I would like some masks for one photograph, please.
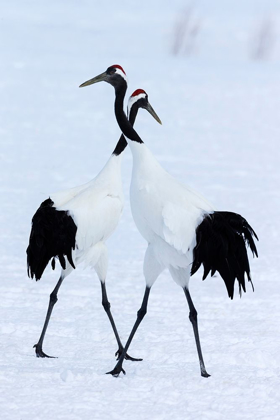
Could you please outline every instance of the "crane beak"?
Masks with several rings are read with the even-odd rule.
[[[101,74],[83,83],[79,86],[80,88],[83,87],[88,86],[92,84],[97,83],[102,81],[106,81],[107,75],[107,73],[105,72]]]
[[[156,113],[153,108],[150,104],[149,101],[146,106],[145,107],[145,108],[155,119],[158,123],[162,125],[162,123],[160,119]]]

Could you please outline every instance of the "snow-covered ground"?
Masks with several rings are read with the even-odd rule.
[[[24,1],[2,2],[0,25],[0,140],[1,233],[0,238],[0,332],[0,419],[5,420],[170,419],[178,420],[231,419],[280,419],[280,385],[279,232],[280,176],[279,172],[280,46],[280,5],[278,0],[198,0],[192,3],[200,23],[195,54],[190,57],[170,55],[173,26],[180,12],[189,4],[183,0],[163,1],[106,1],[74,0]],[[104,374],[115,366],[115,341],[106,315],[101,305],[100,285],[94,272],[78,268],[63,284],[45,340],[45,351],[58,359],[36,359],[33,347],[40,335],[50,294],[59,276],[59,271],[46,270],[42,280],[36,283],[26,277],[26,252],[32,216],[40,203],[52,192],[83,183],[94,177],[106,161],[120,135],[113,111],[114,91],[105,83],[79,90],[79,84],[103,71],[111,64],[121,64],[129,76],[129,93],[138,87],[147,90],[150,101],[163,122],[162,128],[143,110],[135,124],[142,137],[164,167],[177,178],[195,188],[219,209],[235,211],[245,216],[259,235],[259,259],[250,259],[255,291],[248,286],[247,293],[230,301],[219,276],[201,282],[201,271],[191,279],[191,292],[198,311],[202,345],[207,369],[212,376],[208,379],[200,377],[196,350],[184,294],[171,280],[167,272],[163,273],[152,290],[148,312],[132,343],[130,355],[145,358],[141,363],[125,362],[126,375],[117,379]],[[109,241],[110,259],[107,286],[114,316],[123,341],[127,339],[141,301],[144,288],[142,267],[145,243],[135,227],[130,213],[128,193],[132,160],[128,149],[123,160],[123,178],[127,205],[118,229]],[[273,22],[275,46],[268,60],[253,61],[250,57],[251,41],[260,22],[268,18]]]

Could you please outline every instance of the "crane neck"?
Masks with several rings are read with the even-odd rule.
[[[112,154],[118,156],[124,151],[127,145],[127,142],[124,135],[122,134]],[[133,126],[135,122],[139,107],[137,103],[138,102],[134,103],[130,109],[128,117],[130,124]]]
[[[125,149],[127,145],[127,142],[123,134],[122,134],[112,153],[112,155],[118,156],[122,154],[122,153]]]
[[[118,89],[116,87],[115,92],[116,95],[115,100],[115,115],[119,126],[125,137],[126,137],[131,140],[139,143],[143,143],[142,139],[140,137],[137,133],[133,128],[131,123],[127,118],[125,114],[123,109],[124,97],[127,89],[127,85],[125,81]],[[135,114],[134,119],[135,121],[136,115],[136,114]]]

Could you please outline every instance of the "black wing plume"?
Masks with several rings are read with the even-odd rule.
[[[203,281],[211,271],[211,277],[218,270],[225,283],[230,298],[232,299],[234,294],[234,287],[235,279],[237,279],[239,284],[239,290],[240,296],[242,290],[246,293],[245,278],[245,272],[253,287],[250,273],[250,269],[247,251],[247,245],[251,249],[253,256],[259,257],[254,240],[254,236],[258,240],[257,235],[249,224],[241,215],[230,212],[214,212],[211,214],[207,214],[196,230],[196,245],[193,252],[193,262],[191,272],[191,276],[197,271],[202,264],[204,267]]]
[[[75,267],[72,257],[72,249],[75,249],[75,240],[77,228],[72,218],[67,211],[61,211],[53,207],[54,202],[49,198],[42,203],[32,219],[32,225],[28,248],[27,249],[27,263],[28,275],[33,278],[35,276],[36,280],[40,279],[50,259],[52,259],[52,268],[55,269],[55,257],[58,257],[60,264],[64,270],[66,267],[65,255],[74,269]]]

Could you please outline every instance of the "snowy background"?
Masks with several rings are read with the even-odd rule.
[[[279,419],[280,405],[279,271],[280,135],[279,122],[280,94],[280,0],[200,0],[189,2],[183,0],[99,1],[82,0],[1,1],[1,3],[0,30],[0,140],[0,186],[1,190],[0,281],[1,306],[0,311],[0,411],[2,420],[59,419],[75,420],[100,419],[202,420],[207,419]],[[212,376],[208,379],[200,377],[193,333],[183,292],[163,273],[152,290],[148,313],[136,335],[129,352],[132,356],[145,358],[142,363],[125,362],[126,375],[116,379],[104,373],[114,367],[116,346],[109,322],[101,304],[100,285],[94,271],[77,269],[62,286],[45,341],[45,351],[58,359],[37,359],[32,347],[38,340],[44,320],[50,294],[60,274],[47,269],[40,283],[28,279],[26,272],[26,251],[32,216],[39,205],[52,192],[87,182],[103,167],[119,137],[119,130],[113,112],[114,90],[106,83],[79,90],[79,84],[103,71],[111,64],[121,64],[129,77],[129,94],[138,87],[147,90],[151,103],[163,122],[162,128],[144,111],[139,113],[136,128],[160,162],[172,175],[196,189],[219,209],[240,212],[255,229],[260,239],[258,246],[260,258],[251,261],[255,293],[248,284],[247,294],[230,301],[222,281],[217,277],[201,282],[201,271],[191,279],[191,292],[198,311],[202,346],[207,370]],[[107,286],[114,316],[123,341],[128,337],[145,289],[142,268],[145,243],[135,227],[130,213],[128,193],[132,160],[128,149],[123,160],[123,176],[126,205],[119,228],[108,242],[110,258]],[[188,18],[186,38],[178,54],[173,54],[175,37],[184,16]],[[258,54],[259,43],[265,44],[264,53]]]

